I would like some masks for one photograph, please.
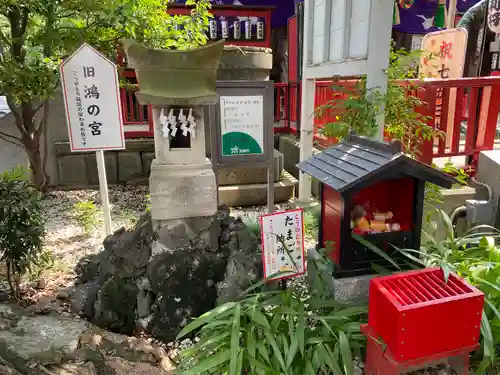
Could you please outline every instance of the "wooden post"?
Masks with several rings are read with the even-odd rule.
[[[105,234],[107,236],[111,235],[111,218],[109,200],[106,172],[104,154],[103,150],[96,151],[96,156],[98,171],[101,200],[103,209]]]
[[[446,25],[447,28],[454,28],[455,26],[455,20],[457,9],[457,0],[449,0],[448,15]]]

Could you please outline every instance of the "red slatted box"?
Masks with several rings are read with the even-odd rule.
[[[393,356],[400,361],[406,361],[472,346],[478,343],[480,336],[480,324],[484,301],[484,294],[454,274],[450,275],[447,283],[445,283],[443,271],[438,268],[395,274],[390,276],[371,279],[369,298],[369,318],[368,325],[377,335],[376,339],[382,339]]]

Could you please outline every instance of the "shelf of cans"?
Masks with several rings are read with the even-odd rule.
[[[229,44],[240,46],[251,46],[271,48],[271,13],[275,7],[263,6],[244,6],[222,5],[213,5],[210,11],[213,17],[209,22],[209,27],[207,33],[208,40],[214,41],[223,39],[227,40]],[[169,4],[168,12],[173,15],[190,15],[193,7],[182,4],[174,4]]]

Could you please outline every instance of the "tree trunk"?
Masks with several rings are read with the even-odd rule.
[[[48,191],[48,180],[45,172],[44,161],[40,148],[40,135],[36,132],[32,134],[33,139],[27,138],[29,139],[24,138],[22,139],[25,150],[29,160],[29,167],[30,167],[32,183],[40,192],[45,193]]]
[[[35,150],[25,149],[28,154],[30,161],[30,166],[32,181],[33,184],[40,192],[45,193],[48,191],[48,187],[46,175],[44,171],[43,160],[39,147]]]

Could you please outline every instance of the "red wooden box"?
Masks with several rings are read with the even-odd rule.
[[[406,361],[472,346],[478,343],[480,336],[480,324],[484,301],[483,293],[471,286],[454,274],[450,275],[447,283],[444,282],[444,275],[441,269],[435,268],[402,273],[384,277],[375,278],[371,280],[369,295],[369,316],[368,325],[377,335],[376,339],[382,339],[395,358]]]

